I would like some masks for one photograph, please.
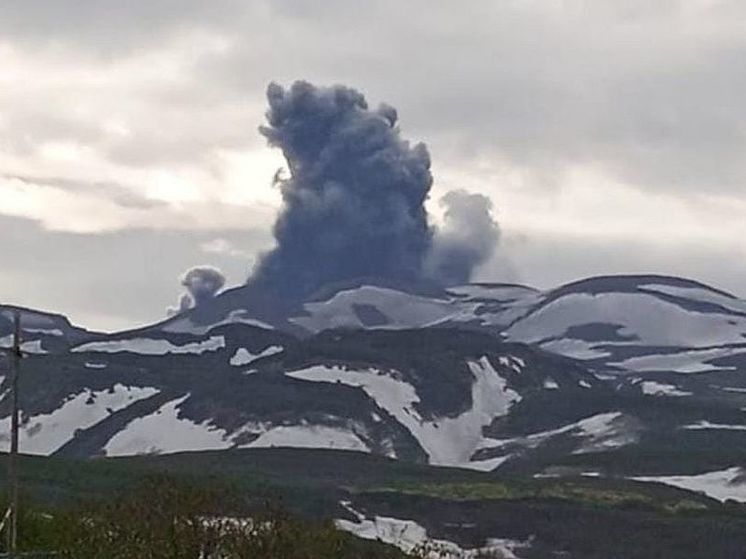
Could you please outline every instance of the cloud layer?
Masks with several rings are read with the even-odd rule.
[[[0,3],[0,195],[0,236],[11,263],[0,283],[0,301],[29,300],[27,248],[8,223],[28,223],[30,237],[46,240],[36,245],[36,263],[57,262],[55,239],[111,283],[122,262],[142,267],[139,245],[112,241],[121,238],[160,239],[180,230],[198,256],[159,254],[163,272],[156,310],[167,304],[176,273],[204,259],[199,245],[207,246],[222,268],[235,270],[269,244],[268,233],[282,202],[279,190],[271,187],[273,173],[284,164],[277,150],[268,149],[255,130],[262,120],[266,84],[304,78],[314,83],[351,83],[373,99],[387,99],[399,109],[407,135],[426,141],[433,159],[432,215],[439,212],[437,201],[447,191],[460,188],[489,197],[499,209],[503,246],[480,270],[480,279],[500,279],[507,256],[514,250],[512,279],[545,286],[551,278],[570,278],[621,269],[689,275],[738,291],[739,262],[746,261],[745,235],[746,184],[746,83],[741,64],[746,52],[746,4],[733,0],[529,0],[518,2],[473,1],[465,9],[448,0],[373,0],[363,9],[342,0],[250,0],[121,2],[113,0],[10,0]],[[58,281],[34,291],[45,305],[43,293],[59,292],[66,310],[84,309],[80,283],[60,272]],[[116,308],[102,294],[95,304],[109,308],[109,323],[137,322],[149,316],[137,300]],[[112,242],[117,253],[85,258],[82,247]],[[729,264],[702,267],[707,252],[727,256]],[[593,259],[575,258],[583,246],[593,247]],[[239,247],[242,233],[253,240]]]

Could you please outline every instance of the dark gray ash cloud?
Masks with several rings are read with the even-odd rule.
[[[276,247],[261,258],[249,283],[286,296],[302,297],[327,284],[351,279],[376,277],[396,281],[437,281],[468,280],[474,265],[481,261],[484,248],[464,245],[475,237],[467,234],[455,244],[445,239],[448,249],[440,251],[435,275],[429,274],[428,259],[434,245],[433,231],[424,205],[433,183],[430,156],[424,143],[410,144],[399,132],[397,111],[386,104],[372,110],[360,92],[344,86],[318,87],[299,80],[287,89],[273,83],[268,88],[268,124],[259,129],[272,146],[282,148],[290,173],[290,177],[274,179],[281,190],[284,204],[274,228]],[[453,204],[446,235],[455,239],[464,213],[478,212],[480,218],[489,213],[489,207],[480,213],[477,207],[488,200],[483,197],[470,197],[464,193],[455,193],[447,196],[447,204]]]
[[[279,180],[284,205],[273,229],[277,247],[262,257],[251,279],[251,283],[289,296],[303,296],[330,282],[369,276],[414,280],[419,279],[425,256],[431,247],[431,234],[424,205],[432,184],[429,153],[423,144],[411,145],[400,136],[395,109],[387,106],[370,109],[363,95],[356,90],[341,86],[316,87],[306,82],[295,82],[288,90],[274,83],[268,87],[267,125],[259,129],[272,146],[282,148],[290,173],[289,178]]]

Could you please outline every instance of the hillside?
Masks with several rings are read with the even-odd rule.
[[[359,480],[342,481],[334,462],[346,463],[339,451],[352,451],[381,468],[415,468],[411,483],[420,488],[433,466],[448,466],[512,478],[621,485],[656,482],[704,493],[717,500],[746,501],[746,380],[743,361],[746,301],[689,280],[652,276],[622,276],[590,279],[544,292],[516,285],[475,284],[438,291],[426,286],[381,285],[371,281],[331,287],[302,303],[274,304],[245,288],[230,290],[201,306],[157,324],[110,334],[91,333],[56,315],[23,309],[22,452],[65,460],[97,458],[95,468],[124,459],[175,466],[184,451],[208,452],[213,467],[231,469],[236,456],[259,456],[286,448],[327,453],[335,482],[315,494],[329,515],[347,501],[346,518],[361,535],[380,532],[375,516],[409,519],[427,532],[459,539],[418,516],[442,490],[407,489],[404,503],[399,479],[394,492],[381,491],[392,484],[383,479],[363,504],[332,487],[357,485]],[[0,403],[0,449],[8,446],[9,402],[4,375]],[[2,307],[1,340],[9,346],[11,307]],[[542,506],[523,510],[534,526],[542,515],[556,514]],[[282,476],[302,478],[306,465],[293,464]],[[441,507],[472,518],[460,500]],[[480,497],[457,482],[454,491]],[[495,519],[509,513],[490,504]],[[509,541],[524,541],[529,535],[516,532]],[[457,479],[477,482],[459,469]],[[377,514],[359,517],[373,505]],[[494,525],[481,518],[475,525]]]
[[[558,554],[583,559],[613,556],[640,559],[659,557],[739,558],[746,543],[745,506],[732,503],[724,504],[701,495],[656,484],[597,478],[533,479],[407,463],[355,452],[294,449],[254,449],[77,461],[57,458],[24,457],[22,465],[25,499],[54,511],[80,499],[108,498],[136,487],[155,475],[198,486],[229,488],[234,495],[247,498],[260,508],[267,499],[281,502],[292,511],[309,518],[334,518],[339,528],[366,538],[379,539],[410,550],[417,541],[451,552],[450,557],[466,557],[478,549],[526,559],[550,557]]]

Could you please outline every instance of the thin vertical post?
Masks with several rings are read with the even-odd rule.
[[[10,488],[10,514],[8,520],[8,550],[11,558],[16,557],[18,536],[18,503],[19,499],[18,478],[19,420],[19,385],[21,354],[21,333],[20,314],[17,310],[14,314],[14,330],[13,345],[11,357],[11,403],[12,407],[11,414],[11,441],[8,468]]]

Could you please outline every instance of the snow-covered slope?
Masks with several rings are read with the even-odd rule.
[[[290,317],[289,321],[311,332],[318,332],[326,329],[343,327],[351,328],[407,329],[432,326],[459,325],[496,331],[523,315],[539,298],[540,294],[531,288],[509,284],[474,284],[454,287],[436,294],[423,295],[390,288],[366,285],[342,290],[325,299],[303,304],[301,313]]]
[[[388,517],[376,516],[369,518],[353,508],[348,501],[341,504],[347,512],[354,516],[356,520],[336,519],[334,524],[340,529],[351,533],[361,538],[381,541],[396,546],[404,551],[426,559],[475,559],[487,557],[495,557],[505,559],[520,559],[513,552],[529,548],[528,542],[498,538],[489,538],[482,547],[466,549],[451,541],[434,538],[428,535],[427,529],[415,521]]]
[[[620,370],[694,372],[721,370],[730,370],[746,356],[746,302],[728,294],[688,280],[653,276],[623,276],[589,279],[545,293],[539,303],[532,306],[531,310],[505,330],[508,339],[539,345],[546,350],[598,364],[610,365]]]
[[[645,476],[635,477],[637,481],[658,482],[702,493],[722,501],[730,500],[746,502],[746,475],[741,467],[733,467],[723,471],[706,472],[701,474],[678,476]]]
[[[420,399],[414,387],[401,378],[396,373],[370,369],[364,370],[346,370],[340,367],[316,366],[288,373],[291,377],[315,382],[338,383],[360,388],[382,408],[409,431],[426,453],[431,464],[467,466],[471,464],[471,457],[484,439],[482,430],[497,418],[507,415],[512,404],[520,400],[520,394],[508,387],[506,379],[497,372],[486,356],[476,361],[469,361],[468,366],[474,377],[471,389],[471,407],[455,417],[424,418],[417,410]]]
[[[274,295],[256,292],[247,286],[226,291],[209,303],[135,332],[187,333],[199,336],[218,326],[230,324],[244,324],[267,329],[278,329],[295,335],[306,336],[331,328],[406,329],[440,325],[461,325],[497,332],[524,313],[542,295],[532,288],[510,284],[472,284],[445,289],[423,288],[419,286],[394,286],[376,283],[354,283],[324,290],[304,302],[277,299]]]
[[[63,353],[40,354],[29,359],[24,371],[25,385],[34,397],[24,403],[22,445],[26,452],[44,454],[58,452],[68,455],[119,455],[217,449],[287,446],[352,450],[429,463],[491,469],[510,458],[503,453],[499,461],[472,458],[490,439],[485,432],[510,416],[516,406],[539,398],[559,407],[575,392],[609,392],[609,387],[583,369],[520,346],[506,344],[489,335],[445,329],[328,331],[300,341],[278,331],[240,324],[226,324],[201,335],[126,333],[80,344]],[[578,433],[578,445],[590,443],[595,433]],[[0,416],[7,423],[7,401],[0,399]]]
[[[595,368],[619,372],[706,372],[739,370],[746,362],[746,302],[727,293],[690,280],[661,276],[609,276],[588,279],[543,292],[525,286],[506,284],[475,284],[453,287],[446,290],[427,290],[369,284],[355,284],[318,295],[308,302],[294,303],[263,298],[245,288],[229,291],[204,308],[194,310],[151,328],[154,332],[202,334],[222,324],[243,323],[305,336],[333,328],[377,329],[397,330],[430,327],[455,327],[485,332],[512,341],[536,345],[547,351],[586,362]]]
[[[746,301],[689,280],[654,276],[618,276],[586,280],[544,292],[521,286],[501,284],[473,284],[441,290],[411,289],[401,286],[360,284],[331,289],[303,303],[277,302],[238,287],[211,302],[158,324],[103,336],[71,326],[64,317],[26,310],[23,315],[24,383],[28,396],[23,402],[23,445],[28,452],[81,456],[278,446],[345,449],[443,465],[545,474],[566,468],[578,472],[613,471],[615,462],[595,457],[640,454],[639,462],[625,459],[623,475],[670,477],[725,471],[736,465],[732,454],[713,454],[712,449],[746,448]],[[6,364],[0,359],[0,421],[7,421]],[[0,345],[10,346],[10,308],[0,306]],[[662,468],[651,462],[660,448],[679,456]],[[699,456],[696,467],[684,465],[690,456]]]
[[[19,444],[24,453],[47,455],[52,454],[75,437],[77,431],[91,427],[102,421],[111,414],[158,392],[154,387],[134,387],[116,384],[105,390],[83,390],[76,394],[69,395],[62,400],[57,408],[45,413],[38,413],[24,419],[20,433]],[[10,417],[5,417],[0,422],[0,451],[8,452],[9,446]]]

